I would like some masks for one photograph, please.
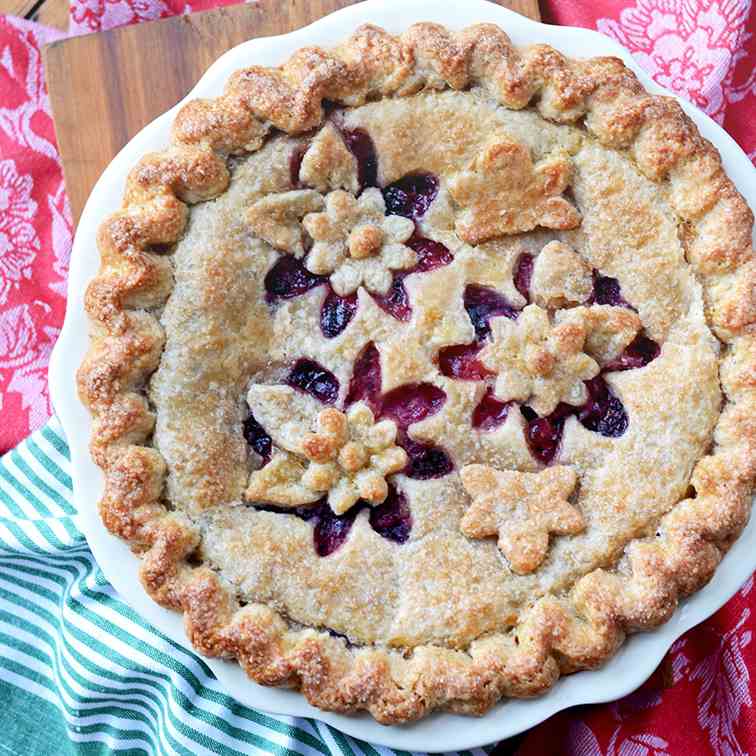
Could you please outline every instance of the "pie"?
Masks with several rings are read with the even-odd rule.
[[[603,664],[631,632],[653,628],[668,619],[680,599],[704,585],[748,518],[756,470],[756,265],[752,249],[753,214],[723,171],[719,156],[672,99],[649,95],[618,59],[570,60],[545,44],[517,50],[497,25],[475,25],[457,33],[424,22],[396,37],[367,24],[336,49],[303,48],[279,68],[250,67],[235,73],[218,99],[190,101],[179,113],[166,151],[144,156],[128,176],[123,205],[98,230],[101,267],[85,294],[92,327],[90,350],[78,373],[79,389],[94,418],[90,452],[106,478],[100,509],[104,524],[141,555],[140,580],[154,601],[183,613],[191,642],[204,655],[234,659],[260,684],[296,687],[317,707],[346,713],[365,709],[383,724],[414,720],[437,708],[480,715],[502,698],[540,695],[563,674]]]

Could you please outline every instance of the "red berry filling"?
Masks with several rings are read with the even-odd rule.
[[[339,382],[333,374],[313,360],[301,358],[296,363],[287,377],[286,382],[289,386],[308,394],[326,404],[333,404],[337,400],[339,389]]]
[[[613,394],[604,379],[600,375],[592,379],[584,382],[588,392],[588,400],[582,407],[575,407],[561,402],[549,416],[539,417],[529,406],[522,406],[521,411],[527,422],[526,429],[526,440],[533,456],[545,464],[550,464],[557,452],[561,441],[565,420],[571,415],[575,415],[584,427],[607,437],[620,437],[625,433],[629,422],[627,414],[620,399]]]
[[[533,258],[530,254],[525,253],[519,256],[516,266],[513,279],[515,287],[519,293],[523,296],[527,303],[530,301],[529,291],[532,277],[534,263]]]
[[[464,294],[464,306],[470,318],[475,329],[476,337],[479,341],[485,339],[490,333],[489,319],[493,316],[504,316],[512,319],[516,319],[518,312],[501,294],[490,288],[475,284],[471,284],[466,287]]]
[[[561,441],[564,424],[567,417],[574,412],[576,408],[560,403],[552,414],[544,417],[538,417],[530,407],[522,406],[520,411],[526,420],[525,438],[529,448],[534,457],[545,464],[549,464],[555,456]]]
[[[272,303],[279,299],[290,299],[304,294],[315,287],[326,282],[327,278],[313,274],[306,269],[301,261],[290,255],[282,255],[265,276],[264,285],[268,302]]]
[[[405,543],[408,539],[411,531],[412,521],[405,495],[389,483],[389,491],[386,499],[382,504],[372,507],[365,500],[360,500],[348,511],[340,515],[333,514],[325,496],[312,505],[290,508],[261,504],[253,506],[258,511],[263,511],[294,516],[305,521],[313,521],[313,543],[316,553],[321,557],[326,557],[338,549],[346,540],[358,513],[364,509],[369,509],[369,523],[374,531],[386,539],[399,543]]]
[[[345,403],[346,407],[358,401],[365,401],[375,414],[379,414],[381,401],[381,378],[380,355],[372,341],[362,351],[358,356],[355,362],[347,396]]]
[[[388,417],[394,420],[398,426],[404,428],[421,421],[439,411],[446,398],[444,391],[432,384],[426,383],[408,384],[396,388],[384,395],[381,400],[381,417]]]
[[[491,371],[487,370],[477,357],[482,348],[482,344],[476,341],[470,344],[456,345],[443,348],[438,352],[438,366],[442,375],[460,380],[483,380],[494,375]]]
[[[634,340],[629,344],[621,355],[605,366],[602,372],[621,371],[643,367],[655,359],[660,353],[660,347],[658,343],[648,337],[638,334]]]
[[[374,299],[378,305],[397,320],[405,322],[410,319],[412,310],[409,302],[409,298],[403,282],[405,277],[413,273],[429,271],[439,267],[447,265],[452,262],[453,257],[449,251],[442,243],[420,236],[416,233],[405,243],[417,253],[418,263],[411,269],[394,274],[391,288],[385,295],[373,294]]]
[[[348,130],[342,130],[342,136],[347,147],[357,160],[358,168],[358,179],[361,189],[377,185],[377,177],[378,163],[373,141],[367,132],[360,128]]]
[[[412,525],[412,520],[405,494],[389,483],[389,492],[384,502],[370,509],[369,522],[373,530],[383,537],[398,543],[405,543],[409,537]]]
[[[482,431],[492,430],[504,423],[507,417],[509,408],[513,402],[503,402],[495,398],[492,387],[488,387],[486,393],[474,410],[472,416],[472,427]]]
[[[382,190],[386,207],[386,215],[393,214],[416,220],[423,216],[437,195],[439,186],[438,180],[432,173],[419,173],[407,175],[386,187]]]
[[[377,304],[386,312],[393,317],[401,322],[405,322],[410,319],[412,310],[409,302],[409,298],[403,283],[403,279],[407,273],[394,274],[390,290],[385,294],[374,294],[372,295]]]
[[[358,401],[365,401],[371,408],[377,418],[388,417],[395,421],[399,430],[396,442],[404,448],[410,458],[404,473],[409,477],[423,479],[444,476],[453,470],[453,464],[447,454],[439,447],[414,441],[406,433],[407,427],[437,413],[447,398],[444,391],[430,383],[410,384],[398,387],[384,395],[381,394],[381,373],[379,352],[373,343],[369,343],[356,360],[346,402],[346,407]]]
[[[320,317],[321,331],[326,338],[334,338],[343,332],[356,313],[357,309],[357,292],[343,297],[335,293],[329,284],[328,292],[321,308]]]
[[[243,434],[246,441],[263,460],[264,464],[270,461],[272,445],[272,439],[257,421],[251,413],[243,423]]]
[[[297,188],[301,186],[299,175],[304,156],[310,144],[304,144],[296,147],[292,152],[289,159],[289,164],[290,180],[292,187]]]

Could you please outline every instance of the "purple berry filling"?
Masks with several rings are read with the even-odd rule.
[[[263,460],[265,464],[271,459],[272,439],[257,421],[251,413],[243,423],[243,435],[248,444]]]
[[[514,274],[514,284],[516,289],[524,298],[526,302],[530,302],[530,297],[529,293],[533,270],[534,262],[533,258],[530,254],[524,253],[518,258]]]
[[[301,261],[290,255],[282,255],[265,276],[264,285],[268,302],[272,303],[279,299],[290,299],[304,294],[313,288],[326,282],[326,278],[310,273],[304,266]]]
[[[357,297],[356,293],[343,297],[335,293],[329,285],[328,292],[321,308],[320,317],[321,331],[326,338],[334,338],[343,332],[356,313],[357,309]]]
[[[336,377],[329,371],[314,361],[306,358],[301,358],[296,363],[287,377],[286,382],[289,386],[308,394],[326,404],[333,404],[337,400],[339,389],[339,383]]]
[[[386,215],[399,215],[416,221],[423,216],[437,195],[439,186],[438,178],[429,173],[417,173],[407,175],[386,187],[382,190],[386,206]]]
[[[374,143],[367,132],[360,128],[348,130],[342,130],[342,136],[347,147],[357,160],[358,168],[358,179],[361,189],[377,186],[377,179],[378,163]]]
[[[464,294],[464,306],[475,329],[476,338],[480,341],[486,338],[490,333],[489,319],[493,316],[503,316],[513,319],[517,319],[518,311],[502,295],[493,289],[475,284],[471,284],[466,287]]]

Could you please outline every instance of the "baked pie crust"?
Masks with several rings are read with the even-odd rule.
[[[756,468],[756,265],[751,244],[753,215],[723,171],[719,156],[672,99],[649,95],[617,58],[571,60],[544,44],[517,50],[500,28],[486,23],[456,32],[425,22],[396,37],[368,24],[335,50],[301,49],[279,69],[253,67],[234,73],[219,99],[191,101],[178,113],[168,149],[144,157],[128,176],[123,208],[102,222],[97,239],[102,267],[85,294],[92,327],[90,350],[78,373],[79,392],[94,416],[91,454],[106,476],[100,510],[105,525],[141,555],[141,582],[157,603],[184,613],[189,638],[204,655],[236,659],[258,683],[298,687],[315,706],[344,713],[365,709],[383,724],[417,719],[437,708],[480,715],[503,697],[535,696],[563,674],[599,665],[613,654],[628,633],[657,626],[671,615],[679,599],[704,585],[748,518]]]

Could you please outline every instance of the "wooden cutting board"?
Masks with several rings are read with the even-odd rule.
[[[353,4],[357,0],[261,0],[253,3],[227,7],[58,41],[46,46],[43,51],[47,82],[67,190],[74,218],[77,223],[90,191],[102,171],[125,143],[145,125],[184,97],[213,61],[228,49],[250,38],[282,34],[306,25],[335,10]],[[538,0],[500,0],[499,4],[539,20]]]

